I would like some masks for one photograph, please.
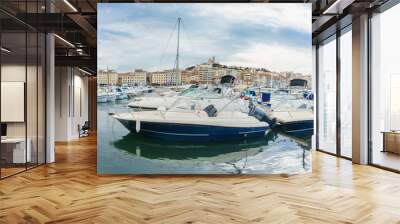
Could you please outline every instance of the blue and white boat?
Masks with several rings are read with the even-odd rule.
[[[313,135],[314,125],[314,120],[313,103],[311,100],[303,99],[299,99],[289,95],[285,96],[281,95],[274,97],[272,93],[272,97],[268,97],[268,102],[262,102],[257,105],[260,108],[262,108],[266,115],[266,119],[271,126],[277,128],[285,133],[298,137],[305,137]]]
[[[178,106],[173,109],[160,109],[153,111],[140,111],[113,115],[113,117],[123,124],[129,130],[140,134],[147,137],[156,138],[165,140],[182,141],[191,141],[202,142],[206,141],[237,140],[264,136],[269,126],[267,122],[263,122],[252,116],[249,116],[249,114],[237,111],[226,111],[223,109],[219,112],[213,105],[209,105],[200,111],[195,106],[189,110],[185,109],[181,110]]]
[[[110,102],[115,102],[116,98],[116,91],[115,93],[114,89],[110,88],[112,89],[108,89],[107,92],[107,97],[108,95],[107,101]]]
[[[126,92],[123,88],[118,88],[118,86],[115,90],[116,101],[117,100],[121,100],[128,99],[128,96]]]
[[[279,111],[273,112],[277,122],[277,127],[282,131],[288,134],[298,137],[304,137],[313,135],[314,125],[314,119],[313,112],[308,110],[295,110],[291,111]]]

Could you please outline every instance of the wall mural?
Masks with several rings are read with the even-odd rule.
[[[311,28],[311,4],[283,4],[261,3],[226,4],[156,4],[124,3],[119,4],[101,3],[98,7],[98,93],[97,97],[98,113],[98,174],[291,174],[311,172],[311,139],[313,134],[314,118],[313,105]]]

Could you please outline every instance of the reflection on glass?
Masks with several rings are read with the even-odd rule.
[[[398,27],[398,21],[400,21],[400,5],[397,5],[382,13],[375,15],[372,19],[372,52],[375,52],[372,56],[372,78],[371,82],[372,88],[372,95],[371,99],[372,111],[371,115],[372,117],[372,163],[393,169],[400,170],[400,152],[386,152],[383,143],[383,132],[400,131],[400,107],[399,103],[400,89],[400,64],[398,59],[398,55],[400,51],[400,43],[399,45],[400,33],[393,27]],[[392,142],[398,145],[394,148],[400,149],[400,142]]]
[[[318,111],[319,119],[318,123],[319,127],[318,141],[319,145],[319,149],[332,153],[336,153],[336,41],[333,37],[332,40],[324,44],[319,46],[318,52],[319,60],[319,69],[318,73],[319,75],[318,84],[319,92],[318,90],[319,98]]]
[[[12,18],[0,12],[0,19],[11,24],[0,28],[1,36],[1,47],[6,50],[1,50],[1,75],[0,79],[1,83],[1,106],[2,138],[0,148],[0,156],[1,178],[20,172],[45,162],[45,78],[44,74],[45,56],[45,35],[22,24],[17,22]],[[45,0],[27,2],[17,1],[0,1],[0,7],[3,6],[21,16],[25,13],[43,13],[45,10]],[[8,30],[7,27],[12,27],[12,30]]]
[[[340,40],[340,70],[340,101],[341,139],[341,155],[347,157],[352,158],[352,35],[351,30],[341,35]]]
[[[399,95],[400,97],[400,73],[398,74],[391,74],[390,79],[390,126],[390,130],[400,130],[400,101],[398,97]]]
[[[25,170],[26,162],[30,160],[30,141],[26,141],[26,120],[24,114],[24,105],[26,85],[26,37],[25,33],[2,33],[1,38],[2,47],[6,47],[10,51],[1,51],[1,102],[1,122],[5,127],[6,133],[2,134],[1,147],[1,172],[2,178]]]

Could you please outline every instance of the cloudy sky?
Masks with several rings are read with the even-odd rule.
[[[172,33],[178,17],[182,18],[180,45],[180,67],[183,68],[205,62],[214,55],[217,61],[223,64],[254,67],[262,67],[276,71],[292,71],[306,73],[311,73],[311,4],[262,4],[258,3],[246,4],[166,4],[103,3],[98,5],[98,68],[103,69],[108,67],[122,72],[140,68],[150,71],[173,68],[175,59],[177,32]]]

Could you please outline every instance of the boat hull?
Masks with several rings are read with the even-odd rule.
[[[236,140],[258,137],[261,137],[265,135],[268,127],[227,127],[207,125],[189,124],[167,123],[148,122],[140,121],[140,129],[138,133],[149,138],[155,138],[172,141],[195,142],[215,141]],[[128,129],[132,132],[137,132],[136,121],[119,119],[120,122]]]
[[[97,103],[107,103],[108,101],[108,96],[97,96]]]
[[[107,99],[109,103],[110,102],[114,102],[116,100],[116,96],[114,95],[109,95]]]
[[[279,123],[277,126],[280,130],[290,135],[292,135],[298,137],[305,137],[310,136],[313,134],[314,128],[314,120],[304,120],[300,121],[296,121],[284,123]]]
[[[121,94],[116,96],[116,100],[121,100],[128,99],[128,96],[125,94]]]

